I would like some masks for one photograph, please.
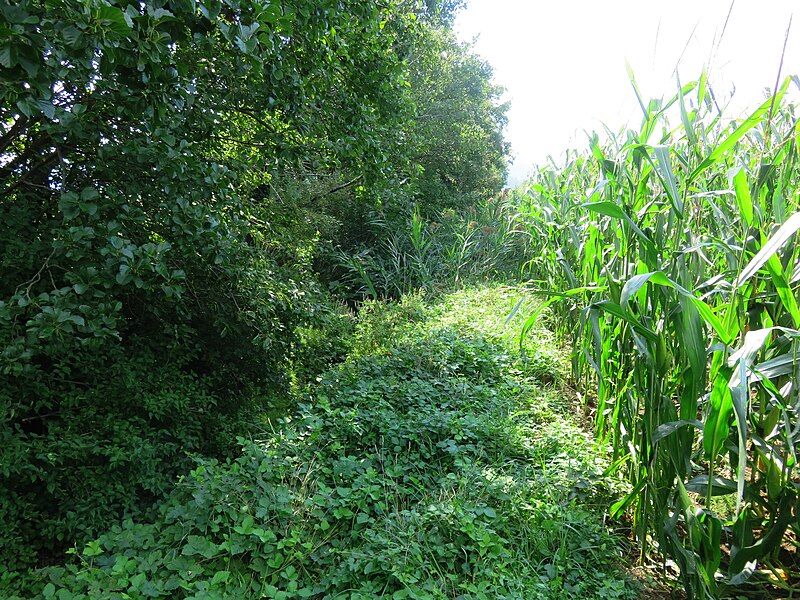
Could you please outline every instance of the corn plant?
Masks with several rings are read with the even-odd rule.
[[[705,75],[696,82],[678,86],[673,98],[644,102],[632,78],[643,116],[641,128],[618,133],[605,143],[593,136],[588,154],[569,153],[565,164],[543,166],[516,196],[531,233],[533,250],[527,266],[537,289],[549,296],[542,306],[555,309],[560,329],[573,341],[573,376],[585,392],[586,408],[593,414],[597,437],[612,448],[615,468],[628,476],[631,491],[611,508],[613,516],[629,515],[644,555],[654,548],[678,565],[688,598],[714,598],[736,587],[762,580],[778,562],[782,544],[799,533],[797,444],[800,439],[800,311],[797,300],[800,277],[798,150],[800,130],[793,105],[782,102],[790,86],[800,87],[800,80],[788,79],[746,119],[725,121]],[[770,585],[789,588],[793,565],[783,562],[779,577],[768,577]],[[525,326],[530,327],[540,311]]]

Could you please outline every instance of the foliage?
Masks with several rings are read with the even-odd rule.
[[[175,478],[190,466],[189,453],[221,454],[232,450],[231,436],[242,427],[228,407],[220,406],[209,379],[193,375],[181,368],[190,357],[174,353],[155,356],[135,342],[130,356],[107,353],[100,357],[85,352],[80,356],[88,374],[80,387],[56,377],[41,398],[66,414],[60,419],[49,419],[45,430],[40,417],[26,417],[20,420],[25,435],[14,435],[3,429],[3,477],[9,484],[4,490],[0,521],[0,545],[3,549],[3,564],[8,568],[54,559],[55,548],[68,545],[110,523],[113,515],[134,514],[170,491]],[[0,392],[4,407],[13,406],[12,389]]]
[[[121,516],[142,514],[186,467],[187,455],[228,456],[233,437],[255,428],[262,412],[274,413],[347,351],[350,317],[317,283],[322,247],[354,244],[344,205],[365,216],[401,174],[417,172],[415,113],[425,112],[425,96],[414,93],[412,79],[425,77],[420,68],[409,69],[409,56],[431,52],[429,40],[442,38],[458,2],[200,0],[0,1],[0,360],[1,468],[0,494],[1,562],[9,568],[58,560],[61,549],[98,533]],[[476,97],[495,98],[485,85]],[[459,63],[469,64],[466,50],[459,50]],[[414,195],[397,195],[410,204]]]
[[[492,68],[473,54],[468,46],[455,41],[453,32],[434,28],[427,36],[422,37],[409,58],[411,65],[410,79],[413,99],[417,108],[410,137],[416,163],[422,171],[412,180],[424,215],[429,216],[446,209],[463,209],[500,192],[505,182],[506,158],[510,148],[503,138],[507,105],[500,102],[502,90],[492,83]]]
[[[450,209],[442,210],[427,221],[418,210],[414,210],[401,228],[387,220],[376,220],[374,226],[383,232],[378,243],[355,254],[340,251],[337,255],[342,272],[338,279],[339,285],[346,286],[362,297],[386,297],[399,298],[418,290],[438,291],[455,288],[469,282],[514,280],[519,278],[522,266],[531,252],[530,234],[515,202],[504,193],[477,202],[459,212]]]
[[[276,435],[260,442],[242,441],[242,456],[230,461],[199,460],[150,522],[126,521],[83,548],[73,564],[40,572],[36,588],[45,598],[124,597],[329,598],[398,598],[633,598],[636,591],[618,570],[617,544],[603,529],[598,507],[617,485],[601,474],[605,466],[589,438],[566,417],[567,406],[556,388],[543,389],[530,365],[545,364],[558,371],[549,336],[526,343],[527,354],[542,357],[532,363],[515,357],[521,312],[507,324],[504,316],[516,305],[518,293],[495,288],[453,294],[433,308],[411,299],[406,307],[383,306],[396,317],[412,315],[394,341],[375,354],[364,352],[326,374],[318,389]],[[363,337],[370,337],[371,322],[382,332],[387,322],[376,304],[359,326]],[[587,476],[600,495],[580,500]]]
[[[339,194],[321,196],[317,207],[340,223],[337,233],[329,236],[331,248],[320,271],[332,273],[326,280],[338,293],[357,298],[367,295],[396,297],[420,287],[446,287],[467,276],[467,269],[488,278],[512,263],[493,264],[494,257],[478,257],[479,253],[502,252],[516,243],[505,229],[513,227],[501,202],[494,206],[486,199],[498,195],[504,186],[508,145],[503,139],[507,105],[501,101],[502,90],[492,82],[492,68],[473,53],[470,46],[458,42],[448,28],[422,26],[407,55],[409,91],[413,109],[405,128],[401,154],[408,160],[397,164],[394,176],[382,187],[369,190],[357,184],[344,202]],[[446,226],[436,233],[424,223],[441,224]],[[470,230],[480,223],[481,236]],[[338,187],[356,181],[345,179]],[[514,260],[513,269],[518,267],[520,260]]]
[[[679,565],[688,597],[715,597],[753,580],[757,565],[776,563],[789,570],[798,565],[777,557],[790,532],[798,533],[798,342],[800,319],[797,302],[800,260],[798,197],[798,129],[795,106],[780,104],[789,80],[747,119],[730,122],[722,118],[704,74],[698,82],[682,87],[670,101],[641,102],[644,117],[640,131],[625,131],[604,145],[594,136],[589,154],[571,154],[565,166],[543,166],[518,195],[535,241],[529,268],[560,317],[555,323],[574,341],[573,373],[588,393],[598,437],[613,444],[616,464],[630,478],[632,493],[612,507],[612,514],[630,513],[644,554],[652,538],[660,551]],[[671,126],[671,114],[679,115],[681,125]]]

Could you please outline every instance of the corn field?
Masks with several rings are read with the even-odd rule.
[[[800,310],[798,306],[800,203],[799,127],[795,108],[785,97],[800,85],[798,78],[789,78],[747,118],[732,122],[724,118],[705,74],[696,82],[680,86],[672,99],[644,102],[631,77],[643,114],[641,129],[618,134],[605,144],[593,137],[590,154],[570,154],[565,165],[542,167],[516,196],[530,228],[533,259],[525,266],[537,291],[548,296],[543,306],[555,311],[561,332],[573,342],[572,372],[593,417],[597,437],[613,449],[613,468],[628,477],[631,492],[612,507],[612,515],[628,517],[645,555],[656,551],[679,568],[688,598],[715,598],[743,589],[757,581],[788,590],[797,580],[798,563],[793,550],[800,531],[797,452],[800,435]],[[539,312],[529,317],[531,327]]]

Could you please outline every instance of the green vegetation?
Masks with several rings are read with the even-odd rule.
[[[619,567],[629,531],[640,559],[675,568],[690,599],[749,594],[797,594],[800,478],[797,461],[800,370],[800,213],[797,109],[783,98],[800,80],[788,79],[747,120],[727,121],[705,75],[665,100],[641,101],[642,128],[591,140],[588,151],[540,168],[520,190],[502,191],[508,147],[503,138],[506,108],[488,66],[450,30],[461,0],[0,0],[0,565],[0,596],[26,598],[629,598],[639,589]],[[595,440],[580,426],[594,422]]]
[[[504,116],[487,68],[454,40],[448,28],[454,3],[224,0],[0,1],[0,429],[0,563],[11,570],[61,561],[65,548],[87,541],[124,517],[146,516],[191,464],[191,455],[224,458],[237,451],[236,437],[257,429],[260,414],[285,412],[295,405],[299,394],[346,351],[340,342],[353,321],[341,302],[358,296],[347,285],[342,258],[374,245],[384,226],[400,229],[417,204],[434,209],[437,201],[424,190],[450,191],[447,207],[500,190],[505,151],[500,130]],[[457,168],[470,170],[474,179],[459,182],[428,159],[445,145]],[[428,123],[431,110],[450,110],[440,130]]]
[[[507,324],[504,319],[518,301],[519,292],[496,287],[452,294],[432,306],[411,295],[398,305],[370,303],[353,337],[353,357],[327,373],[293,417],[279,420],[264,440],[242,441],[241,457],[223,462],[201,458],[160,507],[153,522],[125,521],[81,549],[76,563],[43,571],[34,587],[43,597],[332,598],[634,598],[636,589],[619,570],[618,543],[604,530],[601,511],[620,483],[602,476],[604,465],[588,435],[571,421],[569,401],[558,388],[545,383],[566,368],[548,333],[536,332],[520,353],[517,339],[523,313]]]
[[[626,131],[603,145],[593,138],[590,155],[572,155],[565,166],[541,168],[519,196],[535,244],[529,268],[560,318],[554,322],[573,341],[573,376],[585,391],[599,440],[612,444],[616,466],[628,476],[633,490],[611,508],[612,516],[629,515],[645,556],[651,545],[678,565],[688,597],[717,597],[768,577],[773,585],[789,590],[799,568],[791,549],[800,533],[797,460],[800,311],[798,307],[800,203],[798,192],[800,135],[795,106],[781,104],[789,79],[748,118],[731,124],[721,117],[705,77],[683,88],[669,101],[642,102],[643,120],[640,131]],[[679,127],[671,127],[668,115],[679,116]]]

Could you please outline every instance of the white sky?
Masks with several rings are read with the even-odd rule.
[[[468,7],[457,17],[456,32],[465,42],[477,38],[475,50],[495,67],[495,81],[506,88],[511,105],[507,135],[514,157],[509,176],[511,186],[520,182],[534,164],[543,162],[549,154],[558,159],[567,148],[586,148],[586,131],[601,131],[603,122],[615,131],[625,125],[638,126],[642,116],[627,76],[625,62],[631,63],[644,99],[673,95],[676,90],[676,66],[682,85],[698,78],[704,65],[708,67],[709,81],[718,97],[733,96],[727,115],[734,118],[756,107],[775,82],[787,26],[793,11],[794,15],[782,76],[800,74],[800,0],[735,0],[723,38],[719,41],[731,4],[730,0],[672,0],[665,2],[645,0],[468,0]]]

